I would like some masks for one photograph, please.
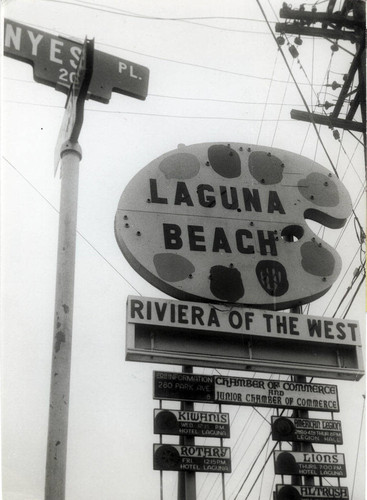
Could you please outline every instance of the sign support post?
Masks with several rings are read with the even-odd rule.
[[[292,447],[293,451],[312,451],[312,445],[309,443],[301,443],[293,442]],[[295,410],[293,416],[303,418],[308,418],[309,414],[307,410]],[[302,485],[302,476],[293,476],[291,481],[293,485]],[[314,478],[311,476],[305,476],[304,481],[305,485],[314,485]],[[294,378],[295,382],[302,382],[302,383],[306,382],[306,376],[296,375]],[[299,307],[295,307],[291,309],[291,312],[302,314],[302,309],[299,305]]]
[[[65,496],[65,483],[68,421],[71,354],[74,285],[77,210],[79,171],[79,163],[81,159],[81,149],[78,143],[66,142],[63,147],[61,154],[61,190],[58,249],[54,327],[49,413],[49,421],[46,466],[45,500],[63,500]]]
[[[178,500],[196,500],[196,481],[195,472],[189,471],[183,472],[178,472],[178,494],[177,496]],[[180,445],[185,445],[187,446],[195,444],[195,438],[191,436],[181,436],[180,439]],[[181,410],[194,410],[194,402],[183,401],[181,404]],[[182,366],[182,373],[193,373],[193,369],[192,366]]]

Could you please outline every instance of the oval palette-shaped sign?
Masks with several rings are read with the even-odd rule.
[[[121,196],[115,220],[115,232],[118,243],[126,259],[139,274],[163,292],[180,299],[213,302],[241,303],[248,306],[281,309],[307,303],[325,294],[337,278],[341,268],[341,259],[335,250],[312,231],[306,222],[307,218],[330,228],[339,228],[344,225],[352,210],[349,194],[336,176],[314,161],[293,153],[269,147],[236,143],[205,143],[180,147],[157,158],[140,171],[130,182]]]

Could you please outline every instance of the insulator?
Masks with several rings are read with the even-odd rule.
[[[303,44],[303,41],[300,36],[298,36],[294,39],[294,43],[299,46]]]
[[[331,49],[334,53],[335,52],[339,50],[339,47],[337,43],[335,43],[331,45]]]
[[[293,58],[297,58],[299,55],[299,53],[297,49],[294,45],[290,45],[289,47],[289,51]]]
[[[340,134],[338,130],[333,130],[333,135],[334,139],[339,140],[340,138]]]
[[[278,36],[276,40],[277,40],[278,45],[280,46],[284,45],[285,41],[284,37],[282,36]]]
[[[336,89],[341,87],[342,86],[335,81],[333,81],[331,85],[331,87],[333,90],[337,90]]]
[[[335,105],[329,102],[327,100],[324,104],[324,106],[326,110],[329,109],[329,108],[334,106]]]

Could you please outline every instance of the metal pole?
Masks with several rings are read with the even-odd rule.
[[[178,494],[177,496],[178,500],[196,500],[196,481],[195,472],[189,471],[183,472],[178,472]],[[180,436],[180,445],[187,445],[185,446],[195,445],[195,437],[189,436]],[[181,404],[181,410],[194,410],[194,402],[183,401]],[[193,373],[193,369],[192,366],[182,366],[182,373]]]
[[[75,259],[79,164],[82,156],[80,147],[78,143],[65,142],[61,150],[61,188],[59,222],[58,250],[54,326],[49,413],[45,490],[45,500],[65,500],[65,488],[67,441],[70,382],[72,332]]]
[[[312,444],[307,442],[293,442],[292,445],[292,451],[312,451]],[[295,410],[292,415],[296,418],[309,418],[309,412],[306,410]],[[292,485],[302,485],[302,476],[296,476],[294,474],[291,478]],[[304,476],[303,479],[305,485],[314,485],[314,476]],[[294,381],[297,382],[303,383],[307,382],[306,377],[301,375],[294,376]],[[291,312],[302,314],[302,307],[296,307],[291,309]]]

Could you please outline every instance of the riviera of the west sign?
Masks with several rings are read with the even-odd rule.
[[[225,369],[233,369],[286,374],[295,374],[347,380],[358,380],[363,374],[362,352],[360,331],[358,322],[347,319],[340,319],[246,308],[241,306],[222,304],[220,308],[214,304],[151,298],[139,296],[129,296],[127,302],[126,360],[209,367]]]

